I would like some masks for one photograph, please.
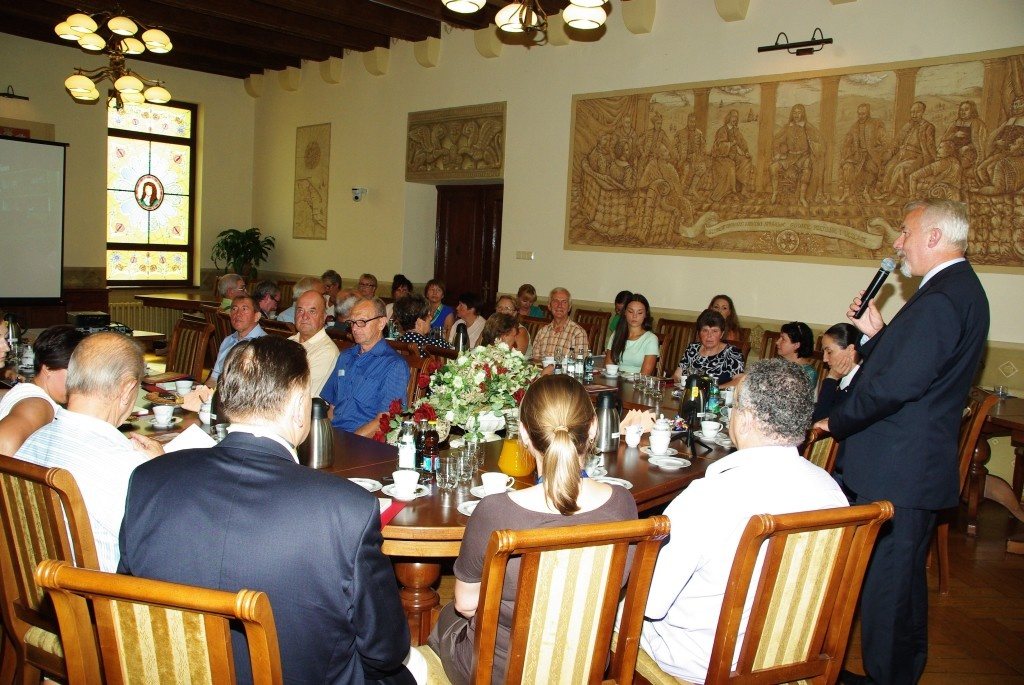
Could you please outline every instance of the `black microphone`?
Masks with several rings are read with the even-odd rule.
[[[863,294],[861,307],[854,315],[854,319],[860,319],[867,310],[869,303],[878,293],[888,276],[896,268],[896,262],[891,258],[885,258],[881,263],[879,269]]]

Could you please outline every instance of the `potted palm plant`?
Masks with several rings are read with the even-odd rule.
[[[259,228],[253,227],[243,231],[235,229],[227,229],[221,232],[213,245],[211,259],[217,268],[222,268],[220,262],[224,262],[224,273],[231,272],[239,274],[248,280],[256,277],[258,265],[267,259],[270,252],[275,246],[275,239],[271,236],[263,237]]]

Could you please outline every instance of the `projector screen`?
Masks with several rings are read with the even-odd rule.
[[[63,236],[65,157],[67,144],[0,136],[0,285],[0,300],[7,303],[29,300],[40,303],[44,300],[58,301],[62,292]]]

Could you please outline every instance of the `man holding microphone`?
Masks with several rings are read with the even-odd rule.
[[[861,594],[862,644],[866,676],[843,672],[840,681],[846,685],[916,683],[923,673],[927,657],[927,611],[926,560],[937,511],[957,505],[959,496],[958,435],[964,404],[985,345],[989,324],[989,307],[982,285],[965,257],[969,221],[965,204],[954,201],[930,199],[908,203],[899,236],[894,243],[903,277],[924,277],[917,291],[886,326],[872,300],[854,299],[847,317],[865,336],[859,349],[864,362],[846,400],[815,427],[825,428],[843,443],[844,485],[856,495],[855,504],[887,499],[895,505],[896,514],[879,535]]]

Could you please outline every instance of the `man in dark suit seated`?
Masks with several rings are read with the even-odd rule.
[[[376,498],[347,480],[298,465],[295,447],[308,436],[310,420],[309,370],[302,347],[294,341],[268,336],[240,342],[229,354],[218,389],[223,414],[230,420],[229,434],[216,448],[183,450],[150,462],[133,473],[120,535],[120,573],[230,591],[245,588],[264,591],[270,598],[279,642],[284,679],[290,683],[414,683],[413,677],[403,662],[410,656],[410,637],[391,564],[381,551],[380,512]],[[244,634],[236,632],[232,635],[239,684],[252,682]]]
[[[842,441],[843,484],[856,495],[856,504],[888,499],[895,505],[895,517],[882,528],[865,578],[861,597],[862,651],[867,676],[842,672],[841,683],[916,684],[922,675],[927,657],[927,608],[926,561],[937,511],[957,505],[959,495],[958,436],[963,408],[986,341],[989,324],[989,307],[982,285],[965,257],[968,233],[968,215],[964,204],[947,200],[926,200],[909,203],[899,237],[895,241],[903,277],[924,277],[918,290],[886,326],[872,300],[864,317],[853,319],[862,302],[855,298],[847,317],[868,338],[859,346],[863,362],[846,400],[834,408],[826,419],[817,423]]]

